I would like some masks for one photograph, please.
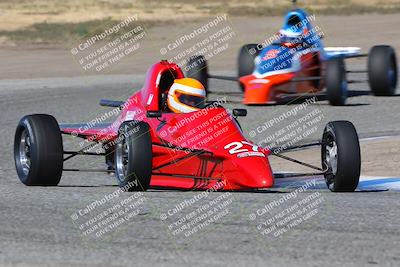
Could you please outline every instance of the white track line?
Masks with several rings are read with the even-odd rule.
[[[361,176],[359,184],[357,189],[361,191],[366,190],[387,190],[400,191],[400,177],[375,176]],[[285,178],[281,178],[275,179],[275,188],[297,188],[302,186],[306,184],[306,182],[315,179],[316,181],[316,185],[310,189],[327,189],[323,176],[311,177],[304,176],[304,177]]]

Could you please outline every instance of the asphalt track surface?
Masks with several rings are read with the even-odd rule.
[[[202,192],[161,191],[151,190],[140,196],[129,193],[124,193],[91,211],[85,216],[73,217],[77,212],[96,200],[100,200],[117,190],[114,178],[105,174],[83,173],[64,173],[59,187],[26,187],[19,182],[15,172],[13,160],[13,135],[17,122],[23,115],[33,113],[51,113],[61,122],[80,122],[93,119],[108,110],[97,106],[100,98],[123,99],[142,85],[144,76],[122,75],[73,78],[59,78],[28,80],[0,80],[1,145],[0,194],[0,266],[143,266],[152,265],[169,266],[186,265],[218,266],[222,265],[243,266],[253,265],[258,266],[399,266],[400,230],[400,209],[399,194],[394,191],[368,192],[334,194],[324,188],[303,192],[271,209],[270,213],[261,214],[264,206],[273,201],[281,200],[296,189],[283,188],[259,193],[213,193],[196,201],[174,214],[171,213],[176,206],[197,197]],[[368,95],[366,83],[350,87],[357,96],[349,98],[347,107],[331,107],[324,100],[310,106],[314,109],[320,109],[324,116],[317,129],[308,139],[319,139],[326,120],[347,119],[354,122],[361,137],[368,137],[400,134],[400,112],[399,97],[385,97],[379,98]],[[130,211],[133,215],[104,235],[97,237],[92,234],[84,235],[79,227],[92,217],[124,200],[134,204]],[[181,218],[195,211],[195,218],[213,209],[197,210],[208,203],[220,204],[219,217],[208,225],[199,226],[198,231],[187,236],[173,231]],[[250,107],[248,117],[239,119],[246,135],[265,121],[293,108],[296,104],[270,107]],[[303,220],[284,232],[260,233],[265,227],[258,225],[286,209],[291,209],[288,215],[299,211],[297,218]],[[73,160],[70,166],[103,167],[103,160],[89,158]],[[213,81],[211,87],[224,92],[237,92],[237,86],[228,82]],[[221,93],[233,101],[241,100],[236,95]],[[255,135],[254,142],[260,142],[264,133]],[[75,140],[66,140],[66,145],[74,145]],[[301,212],[306,205],[312,203],[316,206],[308,206],[307,211]],[[227,107],[240,106],[236,103],[227,103]],[[304,203],[303,207],[295,207],[296,203]],[[172,214],[161,220],[168,211]]]

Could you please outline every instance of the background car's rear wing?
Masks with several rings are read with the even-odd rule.
[[[328,59],[338,57],[344,57],[344,58],[360,56],[367,56],[362,54],[361,53],[361,48],[357,47],[325,47],[324,50]]]

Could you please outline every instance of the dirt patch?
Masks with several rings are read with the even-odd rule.
[[[0,79],[27,78],[54,77],[76,76],[98,74],[143,74],[151,64],[162,59],[172,59],[172,53],[160,54],[160,49],[177,40],[182,34],[189,33],[216,16],[212,16],[195,22],[187,22],[179,25],[166,23],[148,28],[146,38],[141,42],[141,46],[137,53],[133,53],[106,70],[98,73],[86,73],[74,59],[71,50],[77,43],[65,42],[61,44],[26,44],[15,46],[8,46],[0,48]],[[398,41],[398,28],[392,26],[399,22],[399,16],[395,14],[385,15],[371,14],[349,16],[344,20],[342,16],[316,16],[315,24],[321,28],[325,35],[324,43],[328,46],[357,46],[363,48],[363,52],[367,52],[371,46],[378,44],[386,44],[394,46],[396,50],[400,52],[400,45]],[[227,49],[209,60],[210,71],[236,71],[236,59],[239,48],[246,43],[262,42],[275,33],[283,23],[283,17],[270,17],[266,19],[262,17],[227,17],[227,23],[236,35],[229,40]],[[199,37],[187,42],[183,48],[187,48],[204,37]]]
[[[141,21],[150,25],[167,23],[184,25],[186,21],[195,21],[214,15],[223,13],[232,16],[241,16],[245,15],[249,17],[262,16],[281,15],[292,7],[290,1],[278,1],[274,0],[256,1],[252,0],[244,2],[237,0],[228,1],[224,0],[213,1],[209,0],[199,1],[190,0],[186,1],[180,0],[176,1],[166,0],[157,1],[153,0],[139,0],[135,1],[125,0],[116,1],[106,0],[99,1],[91,0],[73,0],[69,1],[57,0],[17,0],[12,2],[6,1],[0,1],[0,44],[39,43],[58,43],[81,35],[82,27],[88,32],[93,31],[94,26],[100,31],[105,29],[110,21],[120,21],[134,14],[138,14]],[[323,14],[334,14],[343,15],[369,13],[395,13],[400,12],[400,3],[396,0],[369,0],[365,1],[357,0],[334,0],[308,1],[299,1],[298,7],[306,8],[310,13]]]

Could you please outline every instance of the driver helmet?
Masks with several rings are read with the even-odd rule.
[[[195,79],[191,78],[184,78],[180,79],[175,79],[173,84],[170,88],[168,94],[167,103],[170,110],[176,113],[187,113],[196,111],[204,107],[205,103],[206,95],[206,91],[204,87],[200,82]]]
[[[299,16],[295,15],[292,15],[288,17],[286,22],[282,29],[279,32],[281,36],[281,42],[289,45],[290,43],[294,45],[299,42],[303,35],[308,33],[308,30],[306,26],[307,25],[301,24],[301,20]]]

